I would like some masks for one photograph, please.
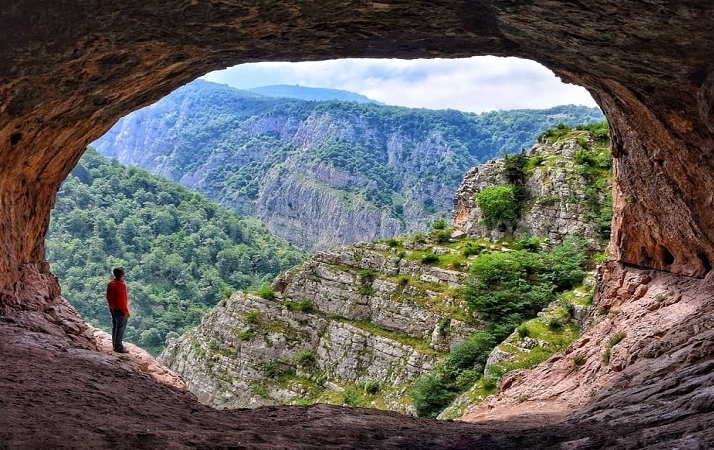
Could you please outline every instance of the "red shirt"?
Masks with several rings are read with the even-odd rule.
[[[106,297],[110,309],[115,310],[121,310],[125,316],[129,316],[127,288],[125,283],[121,280],[113,279],[108,283],[107,288]]]

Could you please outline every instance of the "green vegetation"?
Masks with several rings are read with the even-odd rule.
[[[126,267],[132,315],[127,328],[126,339],[154,353],[160,352],[171,333],[181,333],[198,324],[204,312],[219,303],[226,292],[256,288],[271,281],[278,273],[304,260],[304,255],[273,236],[253,219],[244,219],[175,184],[133,167],[126,167],[105,158],[90,148],[61,187],[51,221],[47,241],[47,257],[63,288],[63,296],[73,304],[84,318],[97,327],[108,330],[111,325],[104,294],[114,266]]]
[[[512,332],[515,327],[525,320],[533,316],[555,299],[556,293],[569,289],[580,283],[585,275],[585,257],[584,246],[578,241],[570,240],[548,251],[536,252],[522,250],[503,253],[493,253],[479,256],[472,266],[472,277],[468,280],[464,294],[471,307],[476,311],[489,323],[488,328],[499,341]]]
[[[297,301],[287,300],[283,304],[291,311],[303,312],[307,313],[315,311],[312,301],[308,299],[303,299],[303,300],[296,302]]]
[[[505,252],[483,252],[472,262],[471,275],[466,282],[462,294],[469,304],[470,308],[486,321],[486,329],[474,335],[439,361],[433,370],[420,378],[411,392],[415,407],[420,416],[435,417],[460,394],[479,382],[483,391],[490,391],[495,388],[497,379],[504,373],[515,368],[530,367],[543,361],[556,351],[560,350],[577,335],[577,327],[569,322],[574,307],[567,299],[547,317],[526,321],[535,317],[537,313],[556,300],[558,293],[575,288],[585,277],[586,257],[583,243],[571,240],[549,250],[537,250],[538,246],[527,240],[518,244],[533,250],[517,250]],[[493,367],[493,372],[484,374],[484,367],[489,354],[495,345],[515,330],[522,339],[533,335],[550,344],[547,348],[537,347],[513,363]]]
[[[435,418],[446,406],[452,402],[457,395],[472,386],[481,377],[487,357],[496,343],[492,334],[485,332],[479,332],[460,345],[454,348],[450,353],[440,360],[434,369],[420,378],[415,384],[411,393],[418,416]]]
[[[275,298],[275,294],[271,287],[266,285],[261,287],[256,291],[257,295],[262,298],[268,300],[272,300]]]
[[[490,228],[511,228],[517,218],[518,208],[518,203],[516,199],[514,188],[512,185],[502,185],[500,186],[490,186],[483,189],[477,194],[477,203],[483,214],[483,222]]]

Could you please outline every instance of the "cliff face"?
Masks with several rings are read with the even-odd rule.
[[[414,413],[410,394],[417,379],[431,370],[437,360],[486,325],[475,317],[461,294],[470,266],[480,253],[514,251],[506,244],[475,239],[462,242],[448,238],[449,231],[444,230],[444,245],[429,243],[424,235],[402,242],[395,239],[319,252],[309,261],[276,278],[271,291],[263,296],[241,293],[235,295],[205,316],[200,327],[173,341],[159,359],[186,378],[191,390],[203,403],[222,408],[253,407],[273,404],[321,402],[347,404],[363,401],[361,405]],[[580,177],[573,159],[576,147],[584,155],[596,154],[597,150],[587,151],[579,144],[590,146],[588,131],[575,131],[576,136],[568,136],[553,143],[545,142],[531,150],[530,157],[539,163],[524,184],[546,186],[544,194],[538,189],[531,189],[530,208],[535,210],[543,201],[542,195],[569,193]],[[587,206],[576,208],[578,216],[571,220],[563,220],[559,232],[551,235],[551,245],[559,244],[568,236],[590,237],[594,247],[602,246],[602,240],[585,217]],[[503,161],[476,167],[467,175],[460,191],[460,199],[475,186],[499,182]],[[562,348],[563,343],[550,342],[543,337],[529,340],[530,349],[549,354]],[[550,333],[566,344],[577,335],[577,326],[568,325],[566,332]],[[559,208],[540,213],[549,223],[558,219]],[[462,225],[465,230],[478,234],[478,226],[469,222],[475,215],[470,215]],[[571,302],[579,311],[571,315],[583,318],[587,307]],[[483,182],[474,180],[472,173],[493,175]],[[437,266],[427,258],[446,261]],[[525,218],[539,214],[527,209]],[[543,226],[535,223],[531,229],[542,230]],[[543,173],[552,178],[542,184]],[[431,241],[438,233],[438,229],[428,237]],[[561,321],[560,311],[552,316]],[[467,398],[458,409],[468,406]],[[571,194],[577,201],[578,191]]]
[[[518,237],[539,236],[548,238],[552,243],[559,243],[568,237],[578,236],[586,240],[591,249],[601,251],[606,248],[609,235],[609,212],[611,208],[611,174],[608,156],[609,141],[598,142],[593,134],[585,130],[574,130],[566,135],[550,141],[545,137],[529,151],[522,184],[525,194],[518,216],[511,226],[512,230],[490,226],[485,223],[483,212],[478,203],[478,194],[486,187],[508,184],[505,169],[506,160],[502,158],[473,168],[468,172],[454,197],[453,221],[455,226],[467,234],[476,237],[489,236],[494,239],[503,238],[508,232]],[[587,169],[597,165],[598,173]],[[595,162],[599,155],[602,161]]]
[[[406,412],[410,410],[408,392],[416,378],[430,369],[439,356],[477,330],[481,323],[464,312],[452,294],[466,276],[464,272],[429,266],[399,254],[398,250],[383,244],[372,244],[356,247],[346,247],[319,253],[301,267],[293,269],[275,280],[272,292],[264,297],[242,293],[236,294],[205,316],[201,326],[173,341],[159,358],[166,365],[181,373],[201,402],[220,408],[252,407],[272,404],[324,402],[378,407]]]

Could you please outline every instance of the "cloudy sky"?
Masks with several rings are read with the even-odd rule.
[[[208,74],[202,78],[210,81],[226,84],[241,89],[277,84],[283,84],[340,89],[355,92],[386,104],[435,109],[455,109],[464,111],[479,112],[502,109],[532,108],[536,109],[565,104],[596,106],[595,102],[584,88],[563,83],[549,70],[535,62],[521,59],[487,56],[452,60],[443,59],[417,60],[373,59],[348,59],[314,62],[290,63],[286,62],[245,64]]]

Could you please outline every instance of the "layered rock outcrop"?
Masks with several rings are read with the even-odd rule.
[[[528,154],[537,162],[533,168],[527,171],[523,184],[525,195],[524,203],[511,233],[518,237],[538,236],[547,238],[552,244],[557,244],[569,237],[578,236],[586,240],[591,250],[602,251],[607,247],[606,236],[600,228],[594,209],[610,208],[609,198],[612,194],[608,189],[598,190],[591,199],[586,192],[588,181],[581,173],[583,163],[578,163],[575,157],[576,151],[588,151],[582,145],[593,146],[593,136],[586,131],[576,131],[574,135],[552,142],[545,140],[535,145]],[[506,231],[487,226],[483,219],[483,212],[478,205],[478,194],[485,187],[506,185],[508,181],[504,172],[505,160],[500,159],[472,168],[466,175],[454,198],[453,222],[455,226],[470,236],[500,239],[507,235]],[[602,185],[609,186],[610,174],[606,173]]]
[[[453,289],[461,286],[467,273],[431,266],[408,258],[404,251],[381,244],[366,244],[317,253],[310,261],[275,279],[271,295],[236,294],[204,316],[201,326],[172,341],[158,359],[182,375],[201,402],[219,408],[255,407],[274,404],[327,402],[340,404],[351,401],[343,392],[371,382],[376,395],[370,399],[373,406],[405,412],[411,408],[408,392],[416,378],[430,370],[438,358],[478,329],[482,323],[465,313],[453,295]]]

